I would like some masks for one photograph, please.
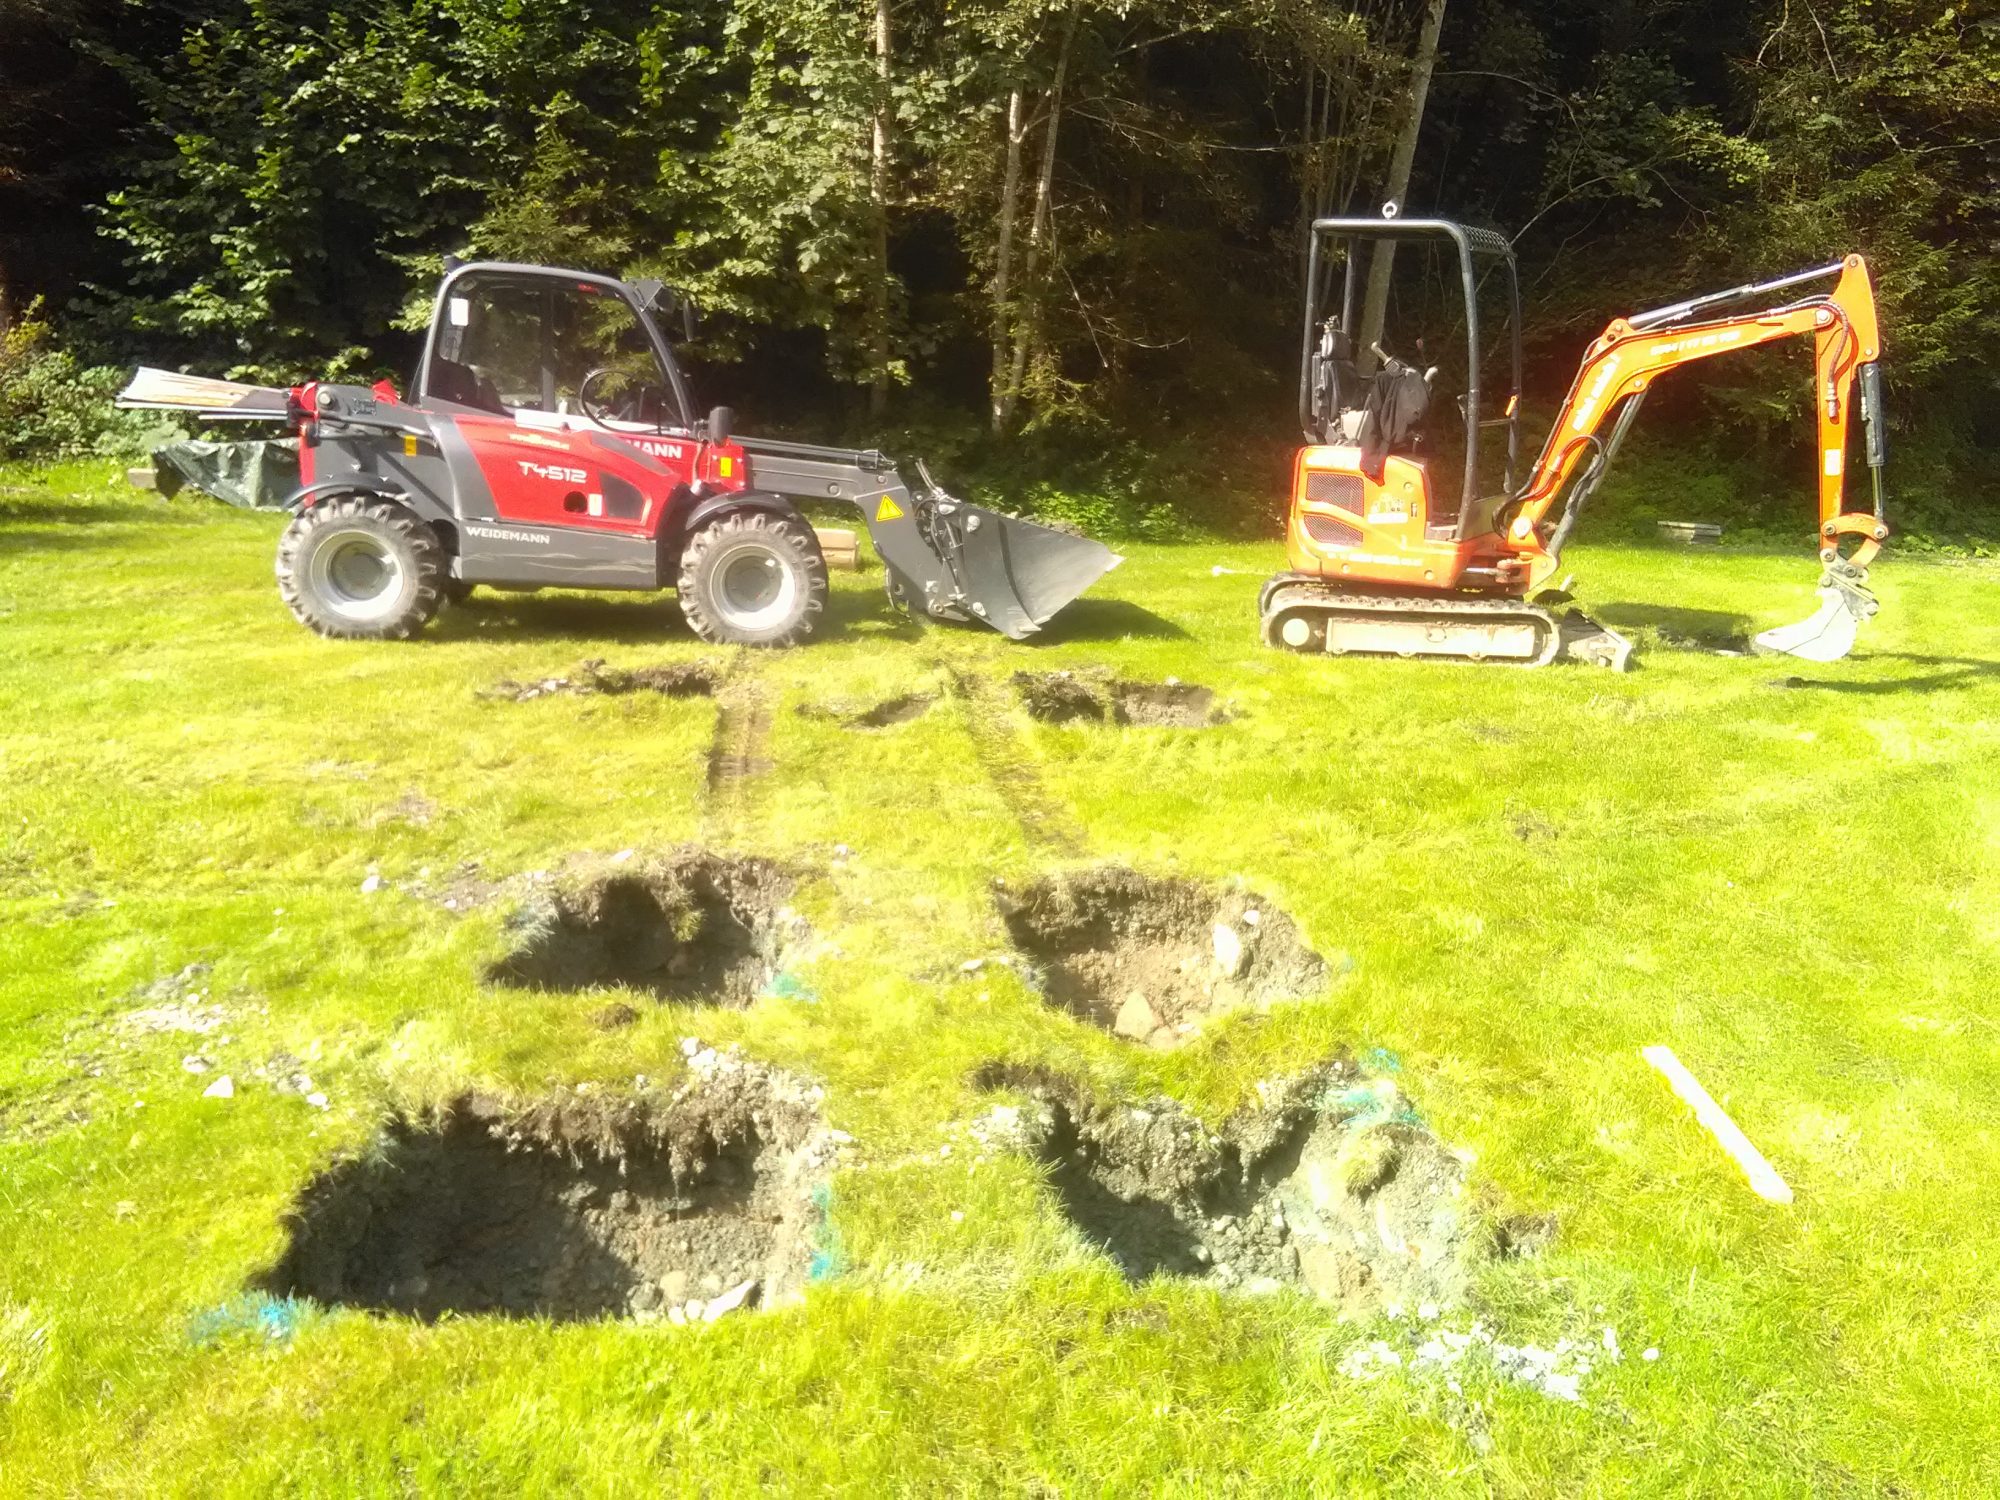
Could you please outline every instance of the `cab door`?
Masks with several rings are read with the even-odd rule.
[[[461,528],[466,576],[477,581],[550,581],[567,570],[582,571],[579,586],[657,588],[657,534],[663,513],[692,476],[696,446],[685,430],[685,415],[642,321],[619,284],[557,271],[469,268],[448,284],[424,377],[423,404],[450,420],[458,439],[446,453],[459,487],[462,515],[486,513],[503,526]]]

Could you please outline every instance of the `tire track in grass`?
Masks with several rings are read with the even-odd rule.
[[[774,766],[769,747],[774,720],[771,689],[746,671],[749,654],[747,650],[738,653],[715,694],[716,720],[707,758],[706,779],[707,790],[706,831],[710,840],[742,836],[757,812],[765,778]]]
[[[1028,846],[1037,852],[1077,858],[1085,852],[1084,837],[1071,812],[1044,785],[994,686],[985,679],[940,660],[933,662],[952,682],[954,698],[963,706],[965,721],[977,761],[1016,822]]]

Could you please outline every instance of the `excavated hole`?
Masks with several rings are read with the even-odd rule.
[[[580,992],[614,984],[648,992],[661,999],[742,1007],[751,1004],[780,970],[786,950],[805,936],[804,924],[783,905],[795,885],[790,875],[769,861],[688,850],[657,861],[577,880],[541,895],[509,920],[516,947],[486,970],[487,981],[538,989]]]
[[[827,1174],[831,1148],[818,1120],[815,1096],[778,1075],[740,1065],[719,1081],[652,1113],[636,1101],[586,1108],[573,1097],[518,1112],[484,1095],[466,1096],[435,1115],[393,1118],[362,1155],[340,1160],[309,1183],[287,1215],[288,1248],[260,1285],[276,1294],[433,1320],[448,1313],[542,1317],[562,1321],[610,1317],[696,1321],[797,1297],[807,1278],[819,1216],[813,1192]]]
[[[1087,722],[1157,727],[1206,727],[1228,721],[1228,714],[1217,706],[1212,689],[1171,679],[1157,684],[1065,671],[1039,673],[1015,672],[1012,680],[1030,716],[1042,722],[1056,724]]]
[[[1197,1033],[1204,1018],[1224,1011],[1310,995],[1327,983],[1327,964],[1303,942],[1290,916],[1252,894],[1179,878],[1152,878],[1116,865],[1048,877],[1017,892],[996,887],[995,900],[1013,942],[1033,963],[1048,1002],[1125,1039],[1162,1048],[1176,1047]]]
[[[524,682],[501,678],[479,696],[523,702],[560,693],[617,696],[645,692],[676,698],[712,696],[723,679],[723,670],[711,662],[699,661],[634,669],[610,668],[600,659],[582,661],[569,675]]]
[[[1043,1107],[1025,1112],[1027,1148],[1048,1166],[1053,1191],[1066,1217],[1135,1283],[1160,1275],[1204,1280],[1219,1287],[1260,1292],[1293,1285],[1358,1314],[1397,1304],[1414,1311],[1429,1302],[1444,1310],[1462,1302],[1477,1270],[1490,1260],[1538,1251],[1554,1231],[1547,1221],[1498,1221],[1478,1211],[1466,1189],[1464,1164],[1421,1125],[1387,1080],[1366,1081],[1350,1063],[1337,1062],[1258,1087],[1262,1103],[1245,1108],[1213,1133],[1169,1099],[1131,1105],[1096,1102],[1074,1082],[1036,1070],[997,1065],[974,1081],[1027,1094]]]

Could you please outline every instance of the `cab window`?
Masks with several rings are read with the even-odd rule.
[[[533,412],[592,420],[614,428],[671,426],[683,421],[678,403],[636,311],[617,291],[556,276],[530,278],[474,275],[455,280],[447,297],[424,389],[431,398],[502,414]]]

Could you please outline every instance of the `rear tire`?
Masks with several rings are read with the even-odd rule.
[[[713,643],[779,647],[797,644],[811,635],[823,613],[828,590],[827,571],[816,537],[802,521],[766,512],[735,511],[704,526],[688,539],[681,555],[677,586],[680,608],[691,629],[699,638]]]
[[[340,639],[408,639],[422,629],[442,604],[446,557],[432,529],[402,505],[377,495],[351,494],[322,500],[301,513],[286,529],[278,547],[276,570],[280,594],[297,619],[320,635]]]

